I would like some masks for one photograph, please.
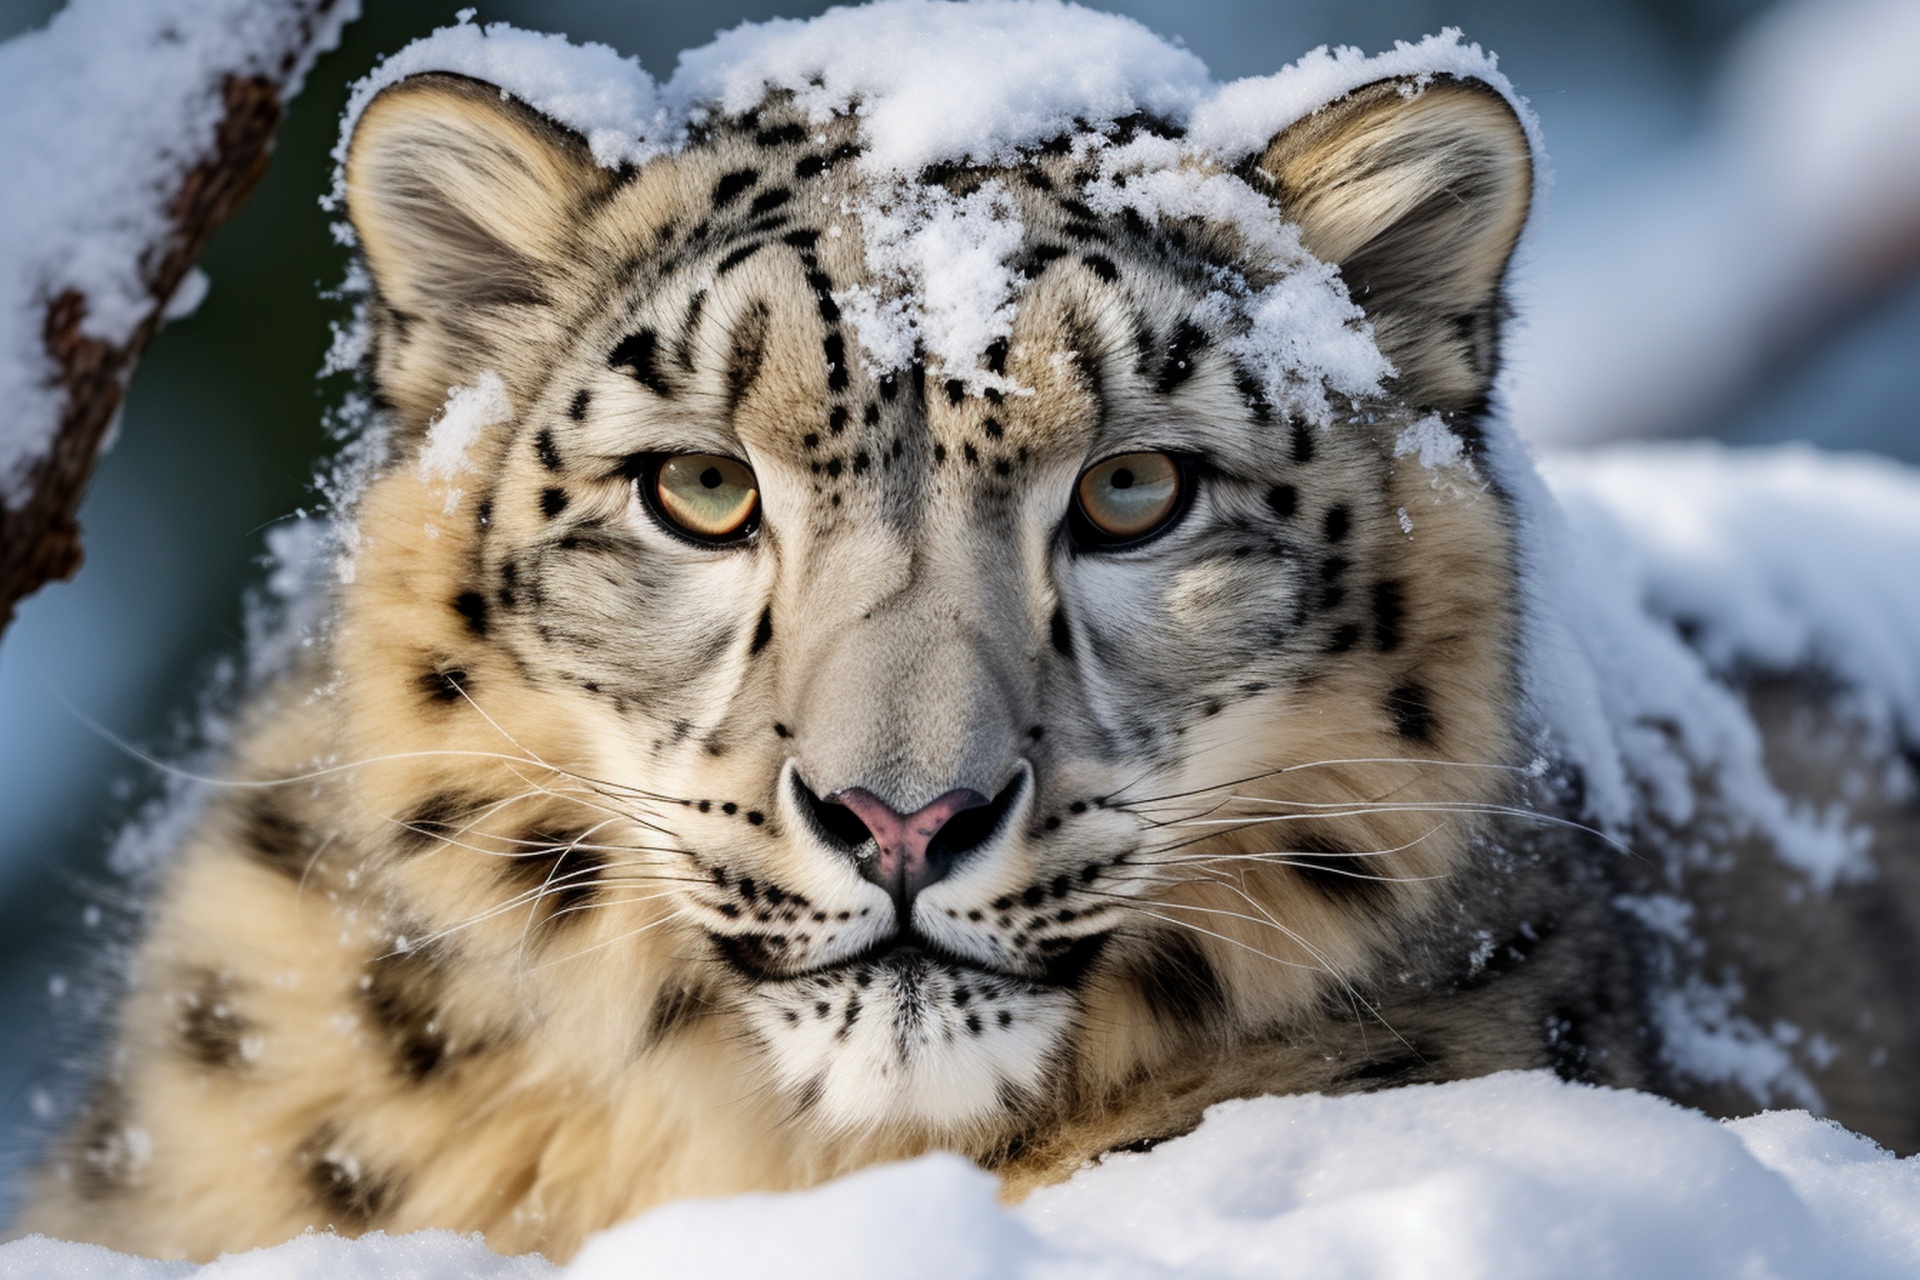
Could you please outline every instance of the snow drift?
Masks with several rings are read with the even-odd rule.
[[[1142,1154],[1118,1154],[1010,1210],[996,1204],[994,1179],[952,1156],[871,1169],[807,1192],[671,1204],[593,1238],[568,1268],[491,1255],[477,1241],[439,1232],[358,1241],[318,1234],[203,1266],[126,1258],[95,1247],[31,1239],[0,1246],[0,1276],[48,1280],[547,1280],[614,1280],[637,1275],[862,1280],[910,1275],[935,1280],[1172,1280],[1177,1277],[1343,1278],[1420,1276],[1433,1280],[1580,1276],[1603,1280],[1876,1280],[1910,1276],[1920,1258],[1920,1160],[1898,1161],[1860,1137],[1801,1112],[1774,1112],[1722,1125],[1649,1096],[1559,1083],[1544,1074],[1513,1074],[1357,1097],[1261,1098],[1216,1106],[1198,1131]]]

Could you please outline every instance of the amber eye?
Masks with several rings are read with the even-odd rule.
[[[1189,483],[1188,468],[1184,460],[1162,452],[1142,452],[1118,455],[1099,462],[1082,474],[1076,486],[1076,513],[1082,540],[1095,547],[1118,547],[1145,540],[1169,526],[1184,508]]]
[[[657,516],[673,529],[701,541],[720,542],[736,541],[751,535],[758,523],[759,497],[755,473],[741,461],[717,455],[687,454],[663,457],[642,485]]]

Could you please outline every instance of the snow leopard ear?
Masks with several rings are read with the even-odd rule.
[[[1287,217],[1300,226],[1308,250],[1340,268],[1354,301],[1367,312],[1382,351],[1398,370],[1393,388],[1410,402],[1426,409],[1465,410],[1482,404],[1497,372],[1500,329],[1507,310],[1501,288],[1510,256],[1528,215],[1533,186],[1533,157],[1526,131],[1505,97],[1482,81],[1441,77],[1430,80],[1388,79],[1359,88],[1279,133],[1257,163]]]
[[[562,258],[571,212],[609,179],[594,163],[584,141],[482,81],[436,73],[412,77],[382,91],[366,108],[353,131],[345,167],[347,210],[383,302],[404,316],[432,319],[458,332],[480,311],[546,304],[553,265]]]

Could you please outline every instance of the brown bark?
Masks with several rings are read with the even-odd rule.
[[[68,289],[48,302],[44,327],[46,349],[56,365],[64,399],[58,431],[47,454],[35,463],[29,478],[30,497],[18,509],[0,505],[0,636],[12,619],[16,603],[46,583],[70,577],[82,564],[83,551],[77,511],[140,355],[162,322],[164,309],[214,233],[243,206],[266,168],[274,135],[283,116],[281,85],[301,59],[305,46],[284,50],[277,63],[278,76],[232,75],[223,83],[224,113],[212,152],[187,174],[169,206],[169,234],[147,249],[140,266],[152,305],[125,346],[102,341],[81,332],[88,299]],[[301,0],[307,10],[306,39],[337,0]]]

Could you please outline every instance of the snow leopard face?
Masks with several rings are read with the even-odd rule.
[[[867,172],[854,120],[811,121],[777,99],[636,170],[598,169],[579,141],[478,83],[435,75],[387,90],[360,123],[347,168],[349,208],[375,281],[376,381],[395,425],[394,461],[364,499],[337,645],[342,759],[359,759],[345,838],[383,888],[387,929],[430,970],[494,976],[394,994],[376,961],[376,1014],[428,1075],[515,1037],[573,1037],[611,1079],[677,1037],[703,1036],[809,1126],[991,1145],[1028,1115],[1233,1037],[1271,1034],[1327,999],[1432,898],[1463,844],[1447,808],[1497,798],[1496,764],[1508,753],[1510,615],[1504,507],[1477,465],[1474,418],[1493,371],[1500,277],[1531,191],[1526,143],[1503,100],[1476,84],[1378,85],[1292,131],[1239,172],[1186,173],[1256,202],[1271,228],[1127,196],[1179,173],[1171,131],[1145,120],[1002,167],[959,165],[902,179]],[[1276,374],[1275,335],[1303,351]],[[1247,300],[1292,308],[1279,325]]]

